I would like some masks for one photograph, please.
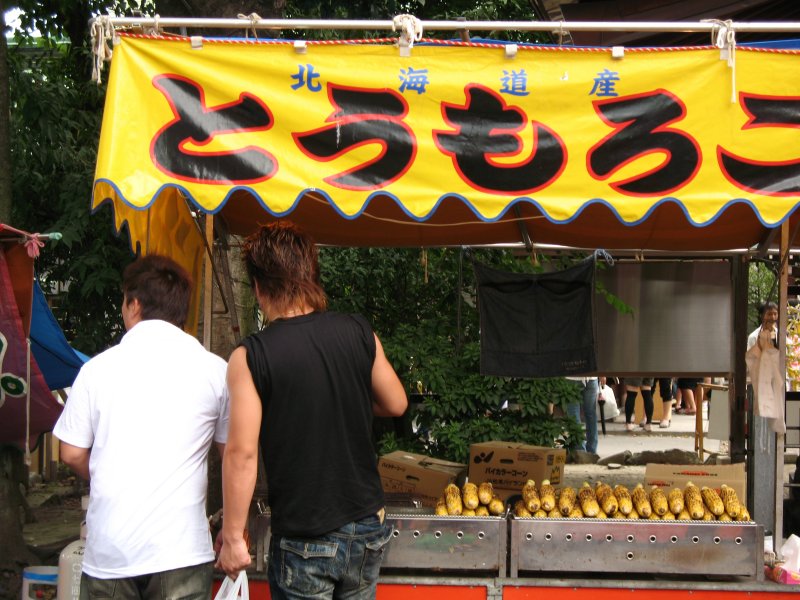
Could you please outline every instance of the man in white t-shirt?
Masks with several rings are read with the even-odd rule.
[[[81,598],[210,598],[214,556],[206,512],[208,452],[213,441],[223,453],[228,431],[228,398],[225,380],[227,361],[205,350],[196,339],[182,330],[188,313],[192,282],[185,270],[169,258],[150,254],[131,263],[124,272],[122,316],[127,332],[119,344],[91,359],[81,370],[53,432],[60,441],[61,460],[90,482],[90,501],[87,516],[87,537],[81,584]]]

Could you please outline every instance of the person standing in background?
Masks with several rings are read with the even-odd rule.
[[[86,522],[88,533],[82,567],[81,599],[160,599],[165,598],[204,600],[211,596],[214,554],[206,512],[208,453],[213,441],[222,455],[228,428],[228,403],[225,360],[205,350],[196,338],[182,331],[189,309],[192,282],[184,269],[168,257],[149,255],[135,261],[124,270],[122,316],[127,331],[120,343],[91,359],[80,370],[53,433],[60,441],[60,458],[80,476],[90,481],[91,492]]]
[[[574,419],[579,423],[583,422],[585,431],[585,437],[581,445],[581,449],[591,453],[596,453],[598,444],[597,403],[600,392],[597,377],[565,377],[574,383],[579,388],[581,395],[581,402],[571,402],[566,405],[566,414]],[[580,416],[583,409],[583,421]]]
[[[779,312],[777,303],[769,301],[762,304],[759,308],[759,316],[761,323],[758,327],[749,334],[747,341],[747,350],[749,350],[758,343],[762,344],[764,350],[770,342],[776,348],[778,348],[777,327]]]
[[[662,401],[662,417],[658,427],[663,428],[669,428],[671,424],[671,420],[673,403],[672,382],[672,378],[657,378],[656,381]]]
[[[640,390],[643,398],[645,416],[645,420],[642,426],[648,432],[652,430],[652,419],[654,408],[652,394],[652,378],[626,378],[625,379],[626,398],[625,407],[626,431],[632,431],[636,428],[633,420],[636,398]]]
[[[697,410],[695,399],[695,391],[698,385],[703,380],[700,378],[677,378],[677,386],[680,391],[683,408],[677,411],[679,414],[690,415],[695,415]]]
[[[254,292],[269,325],[263,330],[246,338],[230,357],[227,379],[231,397],[231,426],[223,464],[223,527],[217,565],[233,578],[252,561],[243,535],[256,479],[259,444],[265,463],[272,530],[268,576],[272,600],[307,597],[364,600],[374,598],[384,550],[393,532],[384,519],[384,499],[372,437],[372,416],[399,417],[407,410],[407,396],[376,335],[364,317],[326,311],[327,300],[321,286],[317,250],[312,240],[292,223],[281,221],[263,227],[243,243],[243,258]]]

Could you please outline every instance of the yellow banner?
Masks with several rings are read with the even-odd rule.
[[[135,208],[148,207],[166,186],[180,190],[204,210],[217,212],[235,190],[248,189],[273,216],[288,215],[306,191],[321,193],[345,218],[357,217],[377,194],[395,198],[413,219],[426,220],[445,196],[461,197],[481,220],[497,220],[517,198],[532,202],[553,222],[567,222],[590,202],[606,202],[626,224],[640,222],[661,201],[678,201],[693,224],[709,224],[731,203],[748,202],[767,226],[781,222],[795,206],[800,190],[800,58],[795,52],[738,48],[732,65],[714,48],[626,50],[622,58],[613,58],[610,49],[593,49],[447,45],[415,45],[407,58],[389,45],[308,43],[303,49],[289,43],[249,40],[205,40],[194,47],[189,40],[123,35],[114,49],[96,173],[95,206],[111,195]]]

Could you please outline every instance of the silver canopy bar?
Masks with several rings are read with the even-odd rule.
[[[716,32],[722,27],[738,32],[761,32],[765,33],[800,32],[800,22],[739,22],[711,20],[707,21],[681,22],[636,21],[628,22],[598,21],[457,21],[453,20],[439,21],[420,21],[424,31],[489,31],[504,30],[553,32],[566,31],[628,31],[651,32]],[[391,31],[397,27],[393,20],[358,20],[223,18],[143,17],[122,17],[108,16],[95,18],[107,20],[114,28],[180,28],[272,30],[290,29],[301,30],[352,30]]]

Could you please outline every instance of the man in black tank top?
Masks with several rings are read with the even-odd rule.
[[[360,599],[374,598],[383,550],[392,533],[383,521],[383,495],[371,438],[373,416],[401,416],[407,408],[407,396],[376,335],[362,316],[326,312],[327,300],[320,284],[317,250],[311,238],[286,221],[265,226],[247,239],[242,249],[247,271],[269,327],[245,339],[230,357],[227,377],[230,396],[230,428],[223,467],[224,522],[218,566],[232,577],[250,564],[249,550],[243,536],[255,483],[259,445],[265,461],[272,529],[268,577],[272,599],[316,597]]]

